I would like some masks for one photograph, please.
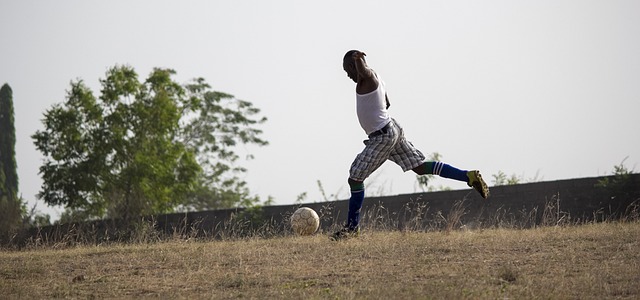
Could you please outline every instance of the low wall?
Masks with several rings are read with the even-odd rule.
[[[640,174],[632,174],[623,187],[609,188],[599,188],[596,183],[605,179],[614,180],[614,176],[563,180],[491,187],[491,196],[484,200],[473,189],[420,193],[366,198],[363,207],[363,226],[372,226],[386,222],[384,226],[401,229],[410,226],[425,228],[425,224],[436,226],[470,226],[487,227],[508,223],[517,227],[527,228],[541,224],[548,225],[557,222],[577,222],[620,218],[631,212],[637,214],[640,204]],[[320,214],[322,230],[329,231],[345,222],[348,206],[348,200],[290,205],[268,206],[253,210],[231,209],[169,214],[152,217],[155,230],[165,234],[182,234],[186,232],[199,232],[215,237],[235,231],[239,236],[243,230],[258,229],[266,223],[276,231],[287,228],[289,216],[300,206],[310,207]],[[106,220],[86,223],[49,226],[31,230],[27,235],[26,240],[38,236],[53,240],[68,238],[70,231],[82,232],[92,237],[91,242],[114,239],[113,233],[118,231],[118,221]]]
[[[393,196],[366,198],[363,206],[364,222],[380,217],[394,218],[399,227],[418,217],[427,224],[437,218],[447,218],[454,211],[459,214],[459,225],[489,225],[510,220],[526,227],[543,223],[544,219],[563,218],[565,222],[576,222],[619,218],[625,215],[630,206],[635,207],[640,204],[640,174],[633,174],[623,196],[612,195],[612,191],[596,187],[597,183],[605,177],[586,178],[501,186],[491,187],[491,196],[487,199],[481,198],[477,192],[471,189],[397,195]],[[331,202],[302,204],[317,211],[321,216],[323,226],[327,227],[345,221],[348,208],[348,200]],[[299,205],[264,207],[264,214],[278,221],[291,214]]]
[[[584,178],[491,187],[490,199],[482,199],[473,189],[420,193],[366,198],[363,205],[363,225],[383,217],[399,228],[404,228],[410,221],[414,225],[418,217],[425,224],[440,218],[450,218],[453,211],[462,212],[457,222],[461,225],[486,226],[508,221],[523,227],[529,227],[549,221],[577,222],[619,218],[625,215],[630,206],[640,205],[640,174],[635,174],[630,176],[630,184],[625,188],[626,197],[614,196],[610,190],[595,187],[597,183],[607,177]],[[321,227],[326,229],[341,224],[345,221],[348,208],[348,200],[262,207],[259,220],[286,227],[289,216],[301,205],[314,209],[321,216]],[[224,222],[230,219],[232,215],[244,217],[242,209],[230,209],[165,215],[156,217],[158,229],[170,232],[187,224],[197,224],[197,227],[211,230],[225,228]]]

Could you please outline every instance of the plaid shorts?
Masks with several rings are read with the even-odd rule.
[[[396,121],[392,119],[389,128],[386,133],[372,137],[364,141],[365,147],[363,151],[357,155],[350,169],[350,179],[358,181],[363,181],[383,164],[387,160],[391,160],[402,168],[405,172],[414,168],[422,164],[425,160],[425,156],[413,146],[413,144],[405,139],[403,129]]]

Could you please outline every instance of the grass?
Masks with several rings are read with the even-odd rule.
[[[18,251],[0,251],[0,296],[11,298],[224,298],[397,299],[537,299],[601,299],[606,298],[639,299],[640,292],[640,222],[610,222],[572,226],[551,226],[524,230],[506,229],[459,230],[431,232],[367,230],[359,238],[332,243],[323,233],[307,237],[287,235],[273,237],[202,241],[179,239],[160,242],[61,247],[39,247]]]

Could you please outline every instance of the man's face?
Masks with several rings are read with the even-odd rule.
[[[357,72],[353,58],[349,58],[344,60],[343,64],[343,68],[349,78],[353,80],[353,81],[357,83]]]

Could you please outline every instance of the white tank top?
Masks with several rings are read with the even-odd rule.
[[[361,126],[367,135],[382,128],[388,124],[391,119],[386,108],[386,97],[385,99],[386,92],[383,81],[378,78],[378,88],[375,90],[366,94],[360,94],[356,93],[356,106],[358,119]]]

